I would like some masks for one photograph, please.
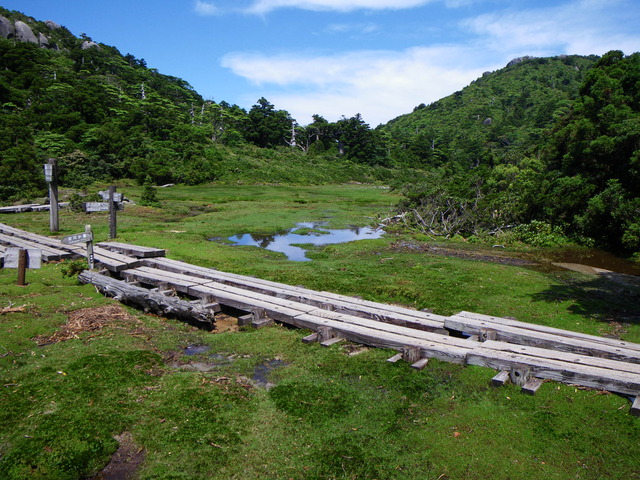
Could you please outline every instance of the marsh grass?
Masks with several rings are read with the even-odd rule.
[[[28,286],[17,287],[15,270],[0,270],[0,305],[24,305],[26,311],[0,315],[0,479],[87,479],[99,473],[119,446],[114,437],[128,431],[145,455],[139,479],[499,479],[640,478],[640,419],[628,415],[629,399],[547,381],[533,398],[508,385],[497,390],[488,386],[494,370],[431,361],[424,371],[384,361],[393,353],[371,348],[351,357],[349,345],[324,348],[299,341],[308,333],[279,326],[225,333],[204,332],[187,325],[127,309],[133,321],[115,317],[99,330],[81,331],[65,341],[38,346],[36,338],[52,335],[68,322],[69,313],[83,309],[84,314],[114,303],[62,274],[60,263],[27,272]],[[615,286],[579,273],[545,273],[528,268],[457,258],[398,248],[398,241],[417,239],[394,235],[372,240],[310,249],[311,262],[289,262],[279,253],[206,241],[208,237],[292,227],[300,221],[327,220],[334,229],[351,224],[368,225],[372,218],[386,215],[395,198],[386,191],[366,185],[311,187],[179,187],[157,191],[164,208],[131,207],[119,216],[119,241],[166,248],[172,258],[282,282],[450,314],[464,309],[592,333],[616,333],[631,341],[640,341],[640,326],[630,313],[639,311],[637,290]],[[91,222],[98,235],[106,235],[105,217],[64,212],[61,218],[62,234],[75,233]],[[48,216],[32,213],[3,217],[9,224],[46,234]],[[255,368],[277,360],[279,366],[269,372],[270,390],[253,381]],[[209,350],[194,356],[183,355],[187,345],[209,346]],[[118,189],[135,199],[142,189],[125,186]],[[196,363],[210,366],[204,371],[186,368]]]

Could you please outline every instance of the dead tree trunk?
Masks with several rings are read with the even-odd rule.
[[[85,270],[77,276],[79,281],[86,284],[90,283],[96,286],[100,292],[107,296],[112,297],[124,304],[152,313],[181,320],[190,323],[197,323],[201,326],[213,327],[215,321],[215,312],[221,310],[217,304],[210,304],[206,305],[196,304],[174,297],[167,296],[162,293],[153,291],[91,271]]]

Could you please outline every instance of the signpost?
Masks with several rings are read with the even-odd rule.
[[[54,158],[50,158],[47,164],[44,164],[44,168],[45,180],[49,186],[50,214],[50,230],[53,234],[59,231],[58,196],[57,160]]]
[[[22,286],[26,286],[26,268],[37,269],[41,268],[41,261],[42,251],[39,249],[27,249],[16,247],[8,247],[5,252],[5,268],[13,268],[18,269],[18,278],[17,285]]]
[[[62,243],[69,245],[79,243],[86,243],[86,248],[87,260],[90,271],[94,268],[93,238],[93,233],[90,225],[85,225],[85,232],[77,234],[70,235],[62,238]]]
[[[110,239],[116,238],[117,233],[116,232],[117,220],[116,211],[124,209],[123,198],[123,194],[115,192],[116,188],[115,186],[110,186],[108,191],[100,191],[98,192],[104,201],[102,202],[85,202],[85,212],[104,212],[108,211],[109,213]]]

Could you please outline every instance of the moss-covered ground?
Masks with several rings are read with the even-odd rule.
[[[423,371],[385,361],[392,352],[343,345],[324,348],[299,341],[307,332],[276,326],[258,330],[207,332],[178,322],[133,311],[97,294],[94,288],[62,275],[62,264],[50,264],[27,272],[27,287],[16,286],[16,270],[0,269],[0,333],[0,479],[97,479],[118,448],[123,433],[132,440],[140,465],[130,474],[142,479],[564,479],[640,479],[640,419],[629,415],[629,399],[548,381],[535,396],[522,395],[517,387],[490,388],[494,370],[431,361]],[[207,240],[242,233],[268,233],[291,228],[298,222],[326,220],[331,226],[368,225],[388,215],[397,198],[386,189],[364,185],[310,187],[250,186],[173,187],[157,191],[162,209],[128,206],[118,217],[118,241],[167,248],[169,257],[248,275],[449,314],[469,310],[598,334],[615,334],[640,343],[640,303],[636,287],[608,282],[602,278],[569,272],[543,272],[531,268],[437,254],[416,247],[423,239],[391,233],[380,239],[311,249],[312,262],[290,262],[279,253]],[[82,232],[85,224],[91,224],[98,240],[106,240],[108,228],[106,215],[65,212],[61,216],[61,235]],[[48,233],[48,214],[27,213],[0,217],[1,222],[41,233]],[[123,184],[118,189],[135,200],[142,189]],[[186,346],[203,346],[196,355],[187,355]]]

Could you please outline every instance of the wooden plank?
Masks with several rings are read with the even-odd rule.
[[[528,367],[532,377],[555,380],[565,383],[582,385],[588,387],[616,392],[627,395],[640,395],[640,375],[627,372],[621,372],[596,367],[565,362],[504,352],[488,349],[479,346],[467,354],[467,364],[489,367],[498,370],[510,370],[514,364]]]
[[[318,341],[318,334],[319,333],[315,332],[302,338],[302,342],[305,343],[313,343]]]
[[[538,332],[552,334],[560,336],[574,338],[601,344],[610,345],[615,347],[636,350],[640,351],[640,343],[627,342],[627,341],[592,335],[551,327],[504,318],[463,311],[452,317],[461,317],[486,322],[487,328],[496,328],[497,325],[517,327]]]
[[[640,364],[619,361],[603,358],[577,354],[573,353],[519,345],[514,345],[509,343],[497,341],[487,341],[482,344],[483,348],[496,350],[530,356],[562,361],[569,363],[579,364],[614,370],[615,371],[624,371],[640,375]]]
[[[162,258],[160,259],[148,259],[145,263],[161,269],[179,272],[187,272],[191,275],[209,278],[217,282],[252,290],[256,292],[279,297],[324,308],[330,305],[332,310],[358,316],[429,331],[436,331],[445,334],[443,325],[445,317],[400,307],[383,304],[325,292],[318,292],[307,289],[269,281],[196,266],[170,259]]]
[[[422,357],[435,358],[453,363],[464,364],[469,349],[432,341],[427,341],[409,337],[401,334],[392,333],[374,329],[327,319],[309,314],[303,314],[288,319],[287,323],[300,328],[307,328],[315,330],[321,325],[327,326],[334,329],[341,336],[350,341],[370,346],[400,350],[406,347],[419,347]],[[449,338],[444,336],[438,336],[442,338]]]
[[[193,296],[206,295],[213,295],[220,304],[250,312],[253,308],[258,307],[264,308],[268,315],[275,320],[287,322],[291,318],[303,313],[298,309],[292,307],[298,306],[292,303],[290,306],[265,301],[261,299],[253,298],[248,298],[244,294],[212,287],[205,285],[196,285],[188,288],[188,294]]]
[[[195,278],[179,274],[171,274],[158,270],[145,267],[129,268],[122,272],[122,276],[130,281],[137,281],[145,284],[157,286],[165,285],[169,285],[178,291],[183,293],[187,293],[190,287],[194,286],[199,284]]]
[[[328,339],[321,342],[320,343],[321,346],[325,347],[329,347],[335,344],[345,341],[345,339],[341,337],[334,337],[329,339]]]
[[[6,245],[11,245],[25,249],[39,249],[42,253],[42,260],[46,262],[60,260],[72,257],[71,253],[21,238],[4,234],[0,234],[0,242]]]
[[[635,416],[636,416],[640,417],[640,396],[636,396],[631,407],[630,413]]]
[[[509,376],[510,372],[509,370],[503,370],[493,377],[491,381],[491,385],[495,387],[499,387],[505,384],[509,379],[510,375]]]
[[[101,242],[96,244],[98,246],[119,253],[140,258],[147,258],[164,257],[167,250],[137,245],[127,244],[119,242]]]
[[[530,395],[535,395],[535,394],[540,387],[544,382],[542,379],[534,378],[533,378],[529,380],[522,386],[522,393]]]
[[[421,359],[415,362],[410,367],[418,370],[421,370],[425,368],[427,365],[429,361],[429,359],[427,358],[421,358]]]
[[[432,332],[405,327],[382,322],[366,318],[320,309],[309,310],[308,313],[315,316],[354,325],[406,336],[427,341],[435,341],[461,348],[472,349],[477,343],[466,339],[453,337]]]
[[[387,362],[392,363],[396,363],[400,360],[402,359],[402,353],[398,353],[387,359]]]
[[[640,351],[601,343],[596,343],[583,339],[557,335],[513,326],[501,325],[498,330],[494,324],[493,326],[496,332],[496,339],[500,341],[520,345],[524,345],[575,353],[582,355],[602,357],[625,362],[640,363]],[[488,328],[487,322],[475,319],[453,316],[444,321],[447,328],[473,334],[478,333],[483,329]]]

